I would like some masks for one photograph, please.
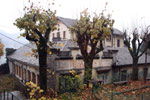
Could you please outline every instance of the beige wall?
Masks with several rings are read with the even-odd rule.
[[[118,36],[114,36],[113,41],[113,47],[117,47],[117,40],[120,40],[120,47],[124,47],[124,44],[123,37]]]
[[[84,61],[81,59],[73,59],[75,60],[71,59],[69,60],[57,60],[57,70],[62,70],[60,69],[65,70],[75,68],[84,68]],[[99,59],[94,59],[93,64],[93,68],[102,67],[106,67],[111,66],[112,62],[112,59],[101,59],[103,60]]]
[[[20,66],[21,69],[23,69],[21,70],[21,77],[19,75],[15,74],[15,75],[21,82],[25,83],[26,82],[30,80],[28,79],[28,71],[30,71],[31,74],[31,81],[33,79],[32,73],[34,73],[35,74],[36,85],[38,83],[38,78],[37,77],[39,74],[38,68],[32,67],[32,66],[28,66],[16,61],[14,63],[15,66]],[[24,70],[26,70],[24,71]],[[22,75],[23,74],[23,75]],[[23,77],[22,77],[23,76]]]
[[[60,21],[59,20],[57,26],[56,24],[57,29],[59,24],[59,26],[60,32],[59,30],[60,34],[61,40],[63,40],[72,39],[73,35],[74,34],[70,34],[72,33],[70,32],[68,27],[63,23]],[[116,47],[117,47],[117,41],[119,38],[120,42],[120,47],[124,47],[123,37],[121,36],[119,36],[113,35],[111,40],[109,41],[108,42],[105,38],[104,42],[105,40],[104,44],[105,42],[105,46],[108,46],[113,47],[111,46]],[[56,29],[55,31],[51,32],[50,37],[50,41],[52,41],[53,35],[54,32],[54,37],[57,37],[57,34],[58,30]],[[63,38],[63,32],[66,31],[66,36],[65,34],[66,38],[64,39]]]
[[[109,41],[105,39],[105,43],[104,41],[105,45],[106,46],[113,47],[117,47],[117,40],[120,40],[120,47],[124,47],[124,45],[123,36],[119,36],[113,35],[111,40]]]
[[[50,39],[49,37],[50,41],[52,41],[53,35],[54,32],[54,37],[58,37],[57,36],[58,29],[57,31],[58,25],[59,25],[60,32],[59,30],[60,34],[61,40],[71,39],[71,35],[68,27],[60,21],[58,21],[58,24],[56,26],[56,30],[50,33]],[[66,37],[65,39],[63,39],[63,34],[64,30],[66,33],[65,32],[66,36],[65,34]]]
[[[72,69],[73,67],[73,60],[57,60],[57,68],[55,69],[60,70],[62,70],[67,69],[65,70],[69,69]]]
[[[130,79],[131,78],[132,70],[132,65],[130,66],[126,66],[122,68],[121,67],[121,72],[123,70],[127,70],[127,75],[128,73],[127,79]],[[143,79],[143,70],[145,66],[146,65],[139,65],[138,68],[138,77],[139,79]],[[150,65],[148,65],[148,77],[150,77]],[[129,77],[129,75],[130,75],[130,76]]]

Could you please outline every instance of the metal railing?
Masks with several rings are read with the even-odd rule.
[[[140,94],[140,91],[142,91],[144,89],[150,89],[150,86],[144,86],[139,88],[131,89],[125,91],[119,92],[115,91],[114,88],[107,89],[101,86],[97,87],[99,88],[93,88],[93,95],[94,97],[99,99],[102,100],[150,100],[149,97],[150,99],[150,92],[143,92],[145,93],[141,92]],[[134,94],[130,95],[129,94],[131,91],[132,93],[136,91],[139,91],[139,92],[138,94]],[[97,94],[98,92],[98,96]]]
[[[23,99],[19,98],[12,93],[7,91],[2,91],[4,92],[0,93],[0,100],[21,100]]]
[[[150,96],[150,92],[148,92],[142,93],[142,92],[136,95],[137,94],[133,95],[125,95],[128,93],[138,91],[142,91],[144,89],[150,88],[150,86],[143,86],[143,87],[132,89],[127,90],[125,91],[113,93],[112,99],[110,100],[149,100]]]

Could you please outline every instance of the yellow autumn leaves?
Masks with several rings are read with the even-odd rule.
[[[0,57],[3,56],[4,53],[3,48],[4,50],[4,46],[1,42],[0,44]]]
[[[43,93],[43,91],[44,90],[40,89],[40,87],[35,84],[34,83],[30,81],[31,82],[27,82],[26,85],[28,87],[27,90],[29,92],[30,98],[32,100],[36,99],[35,98],[36,93]]]
[[[110,17],[104,16],[104,12],[100,13],[99,15],[94,13],[95,15],[96,16],[92,17],[91,16],[87,11],[87,9],[85,10],[81,13],[80,18],[77,22],[77,25],[74,26],[70,28],[70,29],[73,34],[75,33],[76,35],[75,37],[79,39],[80,37],[84,37],[84,35],[88,36],[89,38],[93,39],[93,42],[98,41],[98,40],[106,38],[106,36],[111,34],[111,29],[114,23],[114,20],[110,18],[112,17],[108,16]]]
[[[34,83],[30,81],[31,82],[26,82],[26,86],[28,87],[27,90],[29,93],[30,100],[57,100],[57,98],[52,98],[54,99],[48,98],[47,98],[41,95],[41,93],[45,92],[41,89],[40,88],[40,87],[35,84]],[[39,96],[39,97],[38,98],[38,96]]]
[[[76,73],[76,72],[77,71],[73,70],[68,71],[73,75],[77,74]]]
[[[70,70],[69,72],[76,78],[80,80],[80,75],[77,75],[76,71],[74,70]]]

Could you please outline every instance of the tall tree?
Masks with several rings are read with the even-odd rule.
[[[128,33],[132,36],[127,35],[127,31],[124,32],[124,43],[127,47],[129,51],[132,58],[133,66],[132,75],[131,79],[134,80],[138,80],[138,61],[140,57],[144,54],[147,48],[147,45],[144,46],[146,47],[142,50],[141,51],[142,46],[144,43],[145,40],[146,42],[146,37],[148,36],[149,30],[148,32],[149,28],[147,27],[147,28],[144,32],[142,28],[142,31],[139,31],[139,29],[135,28],[132,32]],[[142,39],[140,35],[144,35],[142,37]]]
[[[0,57],[4,55],[4,50],[3,52],[4,46],[0,41]]]
[[[50,32],[55,30],[56,29],[55,26],[57,23],[57,18],[55,16],[55,11],[54,13],[51,9],[47,9],[47,10],[37,6],[34,6],[34,5],[32,2],[30,7],[26,7],[24,8],[25,12],[24,16],[20,18],[16,19],[15,23],[13,24],[16,25],[20,30],[24,30],[24,33],[20,35],[26,38],[28,40],[35,43],[37,47],[37,50],[32,50],[38,52],[39,64],[39,71],[40,87],[45,91],[43,92],[47,92],[47,59],[47,55],[50,49],[49,48],[49,44],[48,46]]]
[[[107,36],[107,35],[111,34],[111,30],[114,22],[114,20],[112,20],[110,15],[106,16],[104,16],[104,12],[102,12],[99,16],[95,14],[94,18],[93,16],[92,18],[87,12],[87,10],[86,10],[81,13],[80,18],[81,19],[77,20],[77,24],[70,29],[75,36],[76,37],[75,41],[76,41],[80,49],[81,53],[82,54],[85,68],[84,81],[85,84],[88,84],[89,80],[91,80],[92,76],[92,70],[93,62],[95,55],[99,53],[99,52],[103,50],[103,41]]]

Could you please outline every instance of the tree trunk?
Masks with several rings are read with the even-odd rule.
[[[87,58],[88,59],[84,60],[85,67],[84,78],[84,84],[88,84],[87,85],[89,84],[89,80],[91,80],[92,76],[92,69],[93,59]]]
[[[146,48],[145,57],[145,66],[143,75],[144,81],[144,83],[146,83],[147,71],[148,70],[147,63],[147,50]]]
[[[132,75],[132,79],[133,81],[137,81],[138,79],[138,59],[133,59],[133,66]]]
[[[39,52],[39,74],[40,84],[40,88],[44,90],[45,94],[47,91],[47,53],[45,48],[38,50]]]

